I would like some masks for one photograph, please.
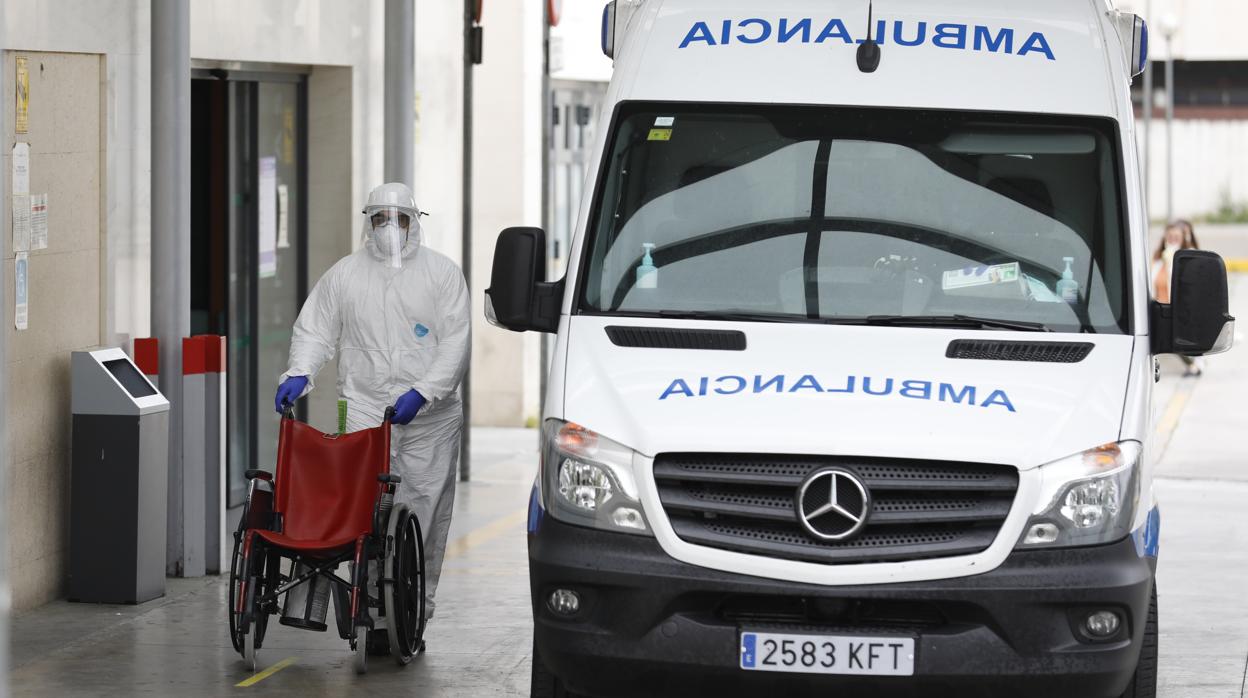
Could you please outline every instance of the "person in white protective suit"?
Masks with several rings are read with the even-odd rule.
[[[421,245],[420,213],[408,186],[390,182],[373,189],[364,210],[364,247],[337,262],[314,286],[294,325],[288,366],[275,399],[277,409],[312,391],[315,374],[337,353],[339,361],[337,384],[339,398],[347,400],[347,430],[355,431],[379,425],[387,407],[394,406],[391,469],[402,477],[395,504],[406,504],[416,515],[423,531],[426,561],[427,617],[431,617],[451,518],[463,416],[458,390],[470,359],[470,298],[462,271],[448,257]]]

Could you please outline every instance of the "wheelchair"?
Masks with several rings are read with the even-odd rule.
[[[275,473],[248,469],[249,495],[234,540],[229,586],[229,630],[233,646],[254,673],[271,616],[278,615],[282,625],[324,633],[327,605],[332,596],[337,633],[350,644],[356,673],[366,673],[369,655],[390,655],[402,667],[422,651],[425,622],[425,571],[421,523],[406,507],[393,505],[400,476],[389,472],[392,408],[388,408],[380,427],[342,435],[327,435],[294,419],[292,406],[286,404],[281,423]],[[338,568],[346,561],[349,578],[339,577]],[[384,620],[385,629],[377,628],[374,616]]]

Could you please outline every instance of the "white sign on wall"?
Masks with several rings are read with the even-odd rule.
[[[274,277],[277,271],[277,206],[276,157],[270,156],[259,159],[258,223],[259,239],[259,278]]]

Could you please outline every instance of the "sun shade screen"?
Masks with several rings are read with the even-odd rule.
[[[372,530],[373,510],[379,490],[378,475],[389,472],[389,425],[335,437],[328,436],[306,424],[292,419],[283,419],[281,428],[275,484],[277,511],[283,515],[283,534],[299,541],[323,541],[354,538]]]
[[[102,362],[104,366],[129,394],[133,398],[141,398],[155,395],[156,391],[138,371],[134,365],[125,359],[116,359]]]

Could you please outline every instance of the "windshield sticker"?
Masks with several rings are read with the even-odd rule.
[[[659,400],[766,393],[785,394],[799,393],[860,394],[875,396],[890,396],[988,408],[996,407],[1013,413],[1017,411],[1004,390],[971,385],[962,385],[924,380],[884,378],[869,376],[848,375],[834,381],[822,382],[813,374],[793,375],[767,375],[758,374],[751,376],[726,375],[715,377],[706,376],[689,379],[675,378],[660,395]]]
[[[670,141],[672,136],[672,128],[652,128],[649,132],[647,141]]]
[[[1018,282],[1021,276],[1019,263],[1014,262],[1009,264],[985,265],[968,267],[943,272],[942,281],[942,290],[948,290],[968,287]]]
[[[675,125],[675,117],[671,116],[662,116],[655,118],[654,127],[659,128],[669,128]]]
[[[878,20],[873,38],[881,45],[890,42],[903,47],[930,46],[942,48],[1025,56],[1033,54],[1054,61],[1056,56],[1043,32],[1027,32],[1008,27],[995,28],[987,26],[956,23],[929,23],[924,21]],[[843,20],[835,18],[820,22],[810,18],[781,18],[777,21],[761,18],[748,18],[740,20],[694,21],[679,46],[680,50],[696,45],[714,47],[736,43],[750,45],[772,42],[777,44],[841,42],[848,45],[864,43],[865,37],[855,38]]]

